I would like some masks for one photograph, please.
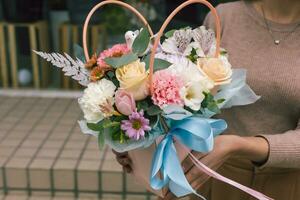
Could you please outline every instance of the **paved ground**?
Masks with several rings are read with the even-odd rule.
[[[81,117],[81,112],[77,104],[77,100],[60,96],[57,98],[44,96],[43,98],[36,95],[33,97],[22,97],[22,95],[16,95],[12,96],[0,94],[0,193],[7,193],[11,196],[6,196],[4,200],[17,200],[22,198],[27,200],[44,199],[50,199],[50,196],[57,196],[54,199],[71,199],[66,197],[57,197],[63,195],[75,197],[85,200],[87,195],[90,199],[97,199],[108,194],[114,193],[116,199],[150,199],[150,195],[140,186],[134,182],[130,176],[124,174],[119,166],[114,159],[114,157],[109,149],[98,150],[96,139],[82,134],[77,124],[77,120]],[[36,194],[49,196],[44,198],[29,198],[30,195],[36,196]],[[11,195],[21,192],[23,196],[19,198]],[[108,200],[110,197],[104,197]]]

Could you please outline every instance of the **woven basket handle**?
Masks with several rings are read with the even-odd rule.
[[[150,86],[151,92],[151,94],[153,90],[152,87],[152,79],[154,68],[154,64],[155,54],[159,43],[164,31],[167,26],[177,13],[187,6],[191,4],[198,3],[203,4],[210,8],[211,12],[215,18],[216,38],[216,48],[215,57],[218,57],[220,53],[220,44],[221,32],[221,28],[220,19],[214,6],[210,4],[207,0],[187,0],[187,1],[183,3],[174,10],[168,17],[163,24],[156,36],[156,37],[152,50],[150,58],[149,77]]]
[[[116,4],[125,8],[133,12],[142,22],[148,29],[151,36],[153,36],[153,32],[150,26],[147,21],[140,12],[130,5],[121,1],[113,0],[106,0],[94,6],[90,12],[89,13],[85,21],[83,29],[83,47],[86,60],[89,60],[90,58],[87,46],[87,35],[88,25],[91,18],[97,9],[105,5],[110,4]]]

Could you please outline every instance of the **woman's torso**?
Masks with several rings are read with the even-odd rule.
[[[229,59],[234,68],[243,68],[247,69],[247,82],[256,93],[261,96],[260,100],[254,104],[245,106],[237,107],[226,110],[219,116],[227,121],[229,126],[227,134],[237,134],[243,136],[252,136],[262,134],[279,134],[296,128],[300,115],[300,26],[293,33],[289,34],[296,24],[282,25],[269,22],[275,36],[279,38],[284,38],[279,45],[275,45],[263,19],[249,3],[241,2],[235,2],[219,5],[218,10],[221,18],[222,28],[222,46],[229,52]],[[256,169],[250,161],[235,159],[229,159],[218,171],[223,175],[280,200],[293,200],[300,199],[300,169],[292,169],[272,168]],[[210,200],[221,200],[225,199],[236,200],[252,199],[248,195],[223,183],[213,180],[211,180],[199,190]],[[213,28],[213,19],[210,17],[207,22],[207,25]]]

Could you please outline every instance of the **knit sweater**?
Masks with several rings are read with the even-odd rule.
[[[298,24],[279,24],[268,20],[269,26],[275,38],[282,39],[279,45],[275,44],[267,28],[266,24],[262,15],[256,11],[252,4],[248,2],[241,1],[230,3],[222,4],[217,7],[221,20],[222,30],[222,35],[221,46],[227,50],[229,54],[229,60],[234,68],[243,68],[247,69],[247,82],[256,93],[262,98],[252,105],[242,106],[224,110],[220,117],[226,120],[229,125],[228,133],[243,136],[253,136],[260,135],[266,138],[269,144],[269,158],[263,167],[300,168],[300,60],[300,26],[294,32],[290,33]],[[208,14],[204,23],[207,27],[214,28],[214,20],[212,15]]]

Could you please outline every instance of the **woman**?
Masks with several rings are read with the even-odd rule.
[[[233,66],[246,68],[248,72],[248,83],[257,94],[261,95],[261,99],[256,104],[224,110],[220,118],[224,119],[229,123],[229,128],[226,134],[216,137],[214,150],[206,155],[196,154],[200,161],[221,174],[242,184],[253,188],[275,199],[282,200],[300,200],[300,72],[300,0],[258,0],[256,1],[242,1],[218,5],[218,10],[222,24],[222,45],[229,53],[229,59]],[[186,160],[183,164],[187,177],[194,187],[209,200],[242,200],[253,199],[246,194],[226,184],[210,179]],[[124,166],[126,170],[130,171],[130,160],[125,154],[117,156],[118,161]],[[213,17],[209,14],[204,22],[207,27],[213,28]],[[175,199],[170,192],[165,199]],[[195,196],[190,199],[197,199]]]

